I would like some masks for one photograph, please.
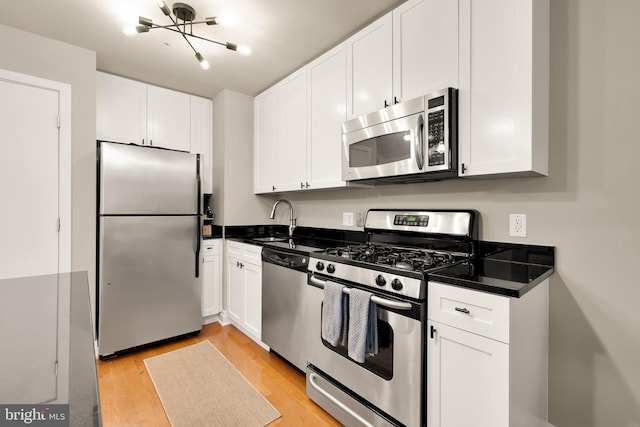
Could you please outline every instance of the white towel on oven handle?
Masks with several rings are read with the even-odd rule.
[[[378,352],[377,309],[376,304],[371,301],[372,293],[351,287],[349,295],[349,317],[348,340],[348,353],[349,357],[358,362],[363,363],[366,357],[376,355]]]
[[[322,313],[321,330],[322,338],[328,342],[334,347],[340,344],[344,344],[346,337],[346,296],[343,292],[344,286],[333,282],[327,281],[324,287],[324,298],[322,308]]]

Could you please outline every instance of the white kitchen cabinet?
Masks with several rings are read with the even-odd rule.
[[[450,87],[458,88],[458,0],[409,0],[393,10],[393,96],[397,101],[408,100]]]
[[[280,163],[279,140],[281,132],[280,90],[276,85],[257,96],[254,101],[254,191],[256,194],[280,191],[277,187],[278,181]]]
[[[311,189],[344,187],[348,184],[342,180],[342,122],[346,120],[346,44],[342,43],[315,60],[308,64],[309,112],[308,139],[307,181]]]
[[[254,102],[255,118],[254,158],[255,172],[254,193],[264,193],[290,191],[304,189],[307,184],[307,129],[308,125],[307,110],[307,69],[303,67],[257,97]]]
[[[548,279],[519,298],[512,298],[434,282],[429,282],[427,364],[427,424],[431,427],[459,427],[472,425],[479,427],[502,427],[526,425],[547,425],[548,327]]]
[[[261,247],[227,240],[227,278],[228,314],[229,318],[236,327],[255,341],[261,343],[262,288]]]
[[[508,398],[509,382],[509,345],[504,343],[487,338],[437,322],[430,321],[428,325],[429,329],[434,328],[434,338],[430,340],[428,356],[428,389],[429,403],[427,412],[430,426],[448,427],[463,426],[508,426],[509,412]]]
[[[99,140],[154,146],[190,152],[191,142],[191,95],[155,86],[100,72],[96,72],[96,135]]]
[[[343,42],[255,98],[255,112],[255,193],[262,193],[344,187],[348,185],[342,178],[342,139],[341,124],[346,118],[346,46]]]
[[[221,253],[220,249],[221,243],[221,239],[214,239],[210,240],[205,240],[202,245],[203,258],[202,279],[202,313],[205,323],[208,323],[206,318],[220,313],[222,309],[221,299],[222,289],[222,276]]]
[[[549,0],[460,0],[460,40],[459,131],[459,175],[465,177],[548,175],[549,73],[549,35],[550,29]]]
[[[190,98],[190,108],[191,152],[201,154],[201,170],[202,192],[210,194],[213,192],[212,181],[212,159],[211,155],[212,147],[212,103],[209,99],[192,96]]]
[[[96,73],[96,127],[97,139],[101,140],[126,143],[145,144],[146,140],[146,94],[147,84],[100,72]]]
[[[150,145],[153,145],[177,150],[190,151],[190,131],[191,127],[190,114],[190,96],[187,94],[159,87],[147,85],[147,136]]]
[[[458,0],[409,0],[362,30],[347,40],[347,119],[353,118],[407,100],[449,87],[458,87]]]
[[[375,111],[392,104],[393,100],[392,90],[393,68],[392,63],[393,59],[392,26],[393,20],[391,11],[346,40],[347,60],[347,118],[352,118],[370,112]]]
[[[298,190],[304,188],[307,182],[307,129],[308,125],[307,110],[307,68],[302,68],[286,78],[277,85],[280,92],[280,118],[279,177],[277,185],[279,191]]]

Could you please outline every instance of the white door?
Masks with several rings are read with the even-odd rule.
[[[59,107],[59,92],[45,88],[4,80],[0,78],[0,128],[2,132],[2,141],[0,145],[0,193],[2,200],[0,215],[0,278],[18,277],[58,273],[59,241],[58,225],[59,211],[59,131],[58,127]]]

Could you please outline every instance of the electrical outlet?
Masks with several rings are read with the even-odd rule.
[[[364,227],[365,220],[365,216],[364,212],[356,212],[356,226],[359,227]]]
[[[526,237],[526,214],[509,214],[509,235],[516,237]]]
[[[343,225],[346,226],[353,226],[354,224],[353,212],[343,212]]]

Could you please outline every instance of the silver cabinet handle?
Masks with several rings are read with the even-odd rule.
[[[385,307],[404,310],[409,310],[413,307],[410,303],[398,301],[390,300],[385,298],[381,298],[376,296],[372,296],[371,301],[377,304]],[[311,275],[308,280],[314,285],[323,288],[326,283],[327,282],[316,278],[315,276]],[[348,295],[350,292],[350,288],[345,287],[342,292]]]
[[[358,421],[363,425],[369,427],[374,427],[373,425],[352,410],[329,393],[320,387],[315,381],[318,376],[314,373],[309,373],[309,382],[311,386],[323,396],[339,407],[350,415]]]
[[[455,307],[455,311],[460,312],[464,314],[470,314],[470,312],[467,308]]]

